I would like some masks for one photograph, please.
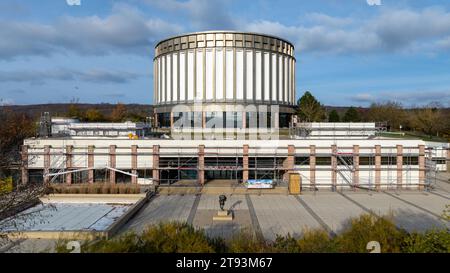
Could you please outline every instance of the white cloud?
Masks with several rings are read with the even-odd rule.
[[[346,18],[334,17],[321,13],[314,13],[316,12],[305,15],[305,19],[319,25],[325,25],[331,27],[340,27],[347,26],[355,22],[354,21],[354,20],[350,18]]]
[[[13,99],[7,98],[0,98],[0,106],[4,106],[13,105],[15,104],[15,101]]]
[[[450,12],[441,8],[428,8],[420,10],[398,9],[382,9],[379,14],[371,18],[363,19],[331,16],[323,13],[310,13],[305,15],[305,23],[289,25],[275,21],[260,19],[249,21],[242,18],[233,17],[229,6],[232,1],[206,0],[190,0],[186,1],[168,0],[140,0],[157,9],[170,12],[171,16],[185,19],[186,25],[180,25],[155,17],[149,18],[138,9],[124,4],[115,4],[111,14],[105,17],[93,16],[81,17],[65,16],[49,24],[8,20],[0,21],[0,59],[10,60],[20,56],[51,55],[57,53],[65,54],[69,52],[85,55],[130,54],[151,55],[155,43],[165,37],[191,30],[224,29],[236,29],[273,34],[287,39],[294,43],[297,50],[303,53],[312,52],[339,54],[381,53],[392,52],[415,52],[432,53],[448,50],[450,46]]]
[[[243,26],[247,30],[272,34],[287,38],[296,45],[296,49],[303,52],[348,53],[371,53],[419,50],[427,49],[432,51],[446,49],[450,32],[450,12],[439,8],[428,8],[420,11],[406,10],[385,10],[375,17],[360,21],[314,13],[305,17],[317,24],[312,26],[298,25],[285,25],[275,21],[257,20]]]
[[[443,50],[450,50],[450,36],[445,38],[444,38],[437,41],[435,43],[436,48]]]
[[[126,83],[136,79],[144,75],[122,71],[117,71],[93,69],[86,71],[79,71],[60,68],[61,69],[45,70],[31,70],[9,71],[0,71],[0,82],[27,82],[36,85],[44,84],[47,80],[68,81],[81,81],[95,83]]]
[[[430,91],[424,90],[422,91],[400,91],[378,92],[373,94],[365,93],[361,93],[350,96],[349,99],[352,101],[360,103],[369,104],[373,102],[396,101],[406,105],[424,105],[429,103],[438,101],[445,107],[450,107],[450,91],[438,91],[432,90]]]
[[[362,103],[372,102],[376,101],[376,99],[372,94],[364,93],[360,93],[353,96],[351,96],[351,100],[357,102],[364,102]]]
[[[157,18],[146,18],[138,9],[122,4],[116,4],[113,9],[112,14],[104,18],[96,16],[82,17],[75,17],[67,16],[60,18],[53,24],[47,24],[12,21],[0,21],[0,59],[13,59],[18,56],[44,55],[48,56],[57,53],[73,52],[85,55],[106,55],[112,53],[139,54],[151,54],[155,42],[168,35],[179,33],[183,28],[175,24],[169,23]]]
[[[234,29],[236,26],[236,19],[232,17],[229,11],[229,5],[232,0],[190,0],[186,1],[168,0],[142,0],[145,2],[160,9],[169,11],[173,13],[177,13],[183,16],[184,15],[188,17],[188,22],[186,22],[199,31],[201,30],[222,29]]]

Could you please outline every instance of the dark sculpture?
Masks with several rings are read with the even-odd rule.
[[[227,199],[225,195],[220,195],[219,198],[220,209],[223,211],[224,210],[224,206]]]

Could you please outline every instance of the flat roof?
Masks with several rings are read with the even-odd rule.
[[[77,231],[81,230],[100,231],[106,230],[115,220],[127,211],[130,205],[117,205],[93,203],[53,203],[49,204],[40,204],[34,207],[27,209],[18,215],[36,212],[30,217],[23,222],[19,222],[18,228],[12,227],[6,227],[5,231]],[[8,219],[3,220],[7,221]]]
[[[295,49],[294,43],[293,43],[286,39],[275,35],[261,33],[255,32],[251,32],[232,30],[209,30],[207,31],[190,32],[177,35],[171,36],[160,41],[155,45],[156,49],[160,44],[169,40],[185,36],[202,34],[221,33],[245,34],[254,35],[264,36],[266,37],[278,39],[287,43],[288,43]]]
[[[128,139],[106,138],[100,137],[80,137],[78,138],[68,138],[54,139],[50,138],[44,139],[39,138],[35,139],[30,138],[24,140],[24,145],[36,146],[51,145],[58,146],[73,145],[77,147],[85,147],[92,145],[99,147],[105,147],[111,145],[115,145],[118,147],[131,147],[131,145],[136,145],[139,147],[151,147],[154,145],[158,145],[162,147],[175,147],[182,148],[197,147],[200,145],[205,145],[205,147],[243,147],[243,145],[248,145],[251,147],[286,147],[289,145],[294,145],[297,147],[308,147],[312,145],[319,147],[328,147],[335,145],[342,147],[352,147],[353,145],[368,146],[373,146],[377,145],[386,146],[391,146],[402,145],[406,147],[415,147],[426,144],[423,140],[417,139],[392,139],[379,138],[367,139],[300,139],[258,140],[227,139],[219,140],[188,140],[166,139],[140,139],[136,140]]]

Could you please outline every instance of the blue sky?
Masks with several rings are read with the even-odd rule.
[[[92,103],[115,102],[151,104],[153,95],[152,70],[153,49],[156,42],[166,37],[186,32],[221,29],[251,31],[272,34],[289,39],[296,47],[297,66],[296,70],[297,98],[308,89],[324,104],[339,106],[349,105],[366,106],[373,102],[392,100],[401,102],[405,106],[421,105],[437,101],[450,108],[450,1],[381,0],[381,5],[368,5],[367,0],[313,0],[309,1],[229,0],[81,0],[80,6],[69,6],[66,0],[1,0],[0,7],[0,104],[64,103],[73,100]]]

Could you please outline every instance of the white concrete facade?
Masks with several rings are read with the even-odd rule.
[[[426,153],[425,142],[418,140],[369,139],[349,140],[324,140],[320,139],[290,140],[185,140],[181,141],[156,139],[136,140],[107,138],[87,139],[69,139],[27,139],[24,143],[27,170],[42,170],[47,174],[50,170],[67,169],[101,168],[108,166],[127,171],[147,170],[152,173],[153,179],[157,181],[161,170],[165,168],[158,163],[165,158],[194,158],[199,162],[192,168],[200,173],[208,169],[208,164],[203,162],[205,158],[217,157],[221,160],[240,158],[237,170],[242,171],[242,180],[245,181],[251,171],[257,172],[259,168],[267,168],[263,166],[256,167],[249,163],[249,158],[255,158],[255,160],[277,158],[284,163],[274,167],[273,172],[280,171],[283,175],[283,179],[287,179],[286,173],[299,173],[302,178],[302,186],[319,188],[348,187],[350,183],[356,183],[360,186],[380,189],[393,187],[412,188],[422,187],[425,183],[425,167]],[[198,179],[203,185],[204,181],[200,175]]]

